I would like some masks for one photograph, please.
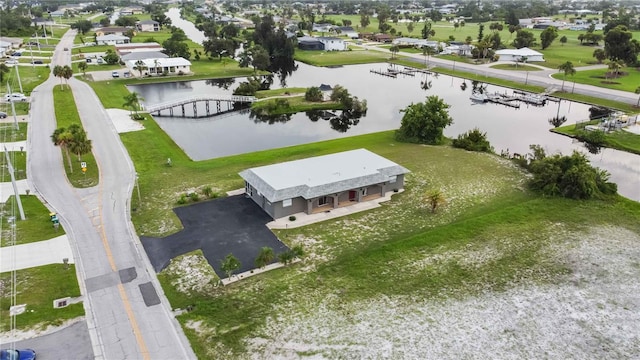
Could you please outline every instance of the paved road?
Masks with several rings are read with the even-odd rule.
[[[9,348],[13,347],[16,349],[30,348],[36,351],[38,360],[58,360],[62,359],[77,360],[90,360],[94,358],[93,351],[89,337],[86,321],[82,320],[62,329],[52,333],[34,338],[18,341],[12,347],[8,344],[3,344],[3,348]]]
[[[508,71],[491,68],[490,65],[477,65],[461,62],[456,62],[432,57],[428,59],[430,66],[438,66],[449,69],[464,71],[501,79],[541,86],[546,88],[553,87],[559,90],[562,85],[562,80],[551,78],[550,74],[558,72],[554,70],[550,71],[533,71],[529,72],[519,71]],[[638,96],[630,92],[623,91],[576,83],[575,88],[569,77],[565,83],[565,91],[571,91],[572,87],[575,93],[623,102],[635,105],[638,100]],[[424,63],[424,55],[418,54],[402,53],[401,55],[411,58],[417,62]],[[372,51],[391,52],[387,49],[381,48],[373,46],[363,46]],[[588,69],[593,67],[585,67]]]
[[[29,154],[28,164],[31,186],[59,215],[62,224],[67,231],[75,258],[81,290],[85,298],[84,303],[88,327],[95,357],[99,359],[189,359],[196,358],[180,326],[173,316],[156,278],[130,222],[129,201],[135,176],[133,166],[113,126],[99,100],[88,85],[75,79],[69,80],[84,127],[93,143],[93,151],[100,170],[100,185],[89,189],[73,189],[65,178],[60,150],[53,146],[49,136],[55,129],[52,89],[58,81],[51,77],[32,93],[31,123],[28,140]],[[62,65],[71,63],[69,52],[63,52],[62,47],[71,47],[76,32],[70,30],[60,42],[52,63]]]

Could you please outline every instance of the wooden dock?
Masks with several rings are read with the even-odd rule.
[[[502,94],[497,95],[493,94],[495,95],[489,95],[487,99],[488,103],[489,102],[500,104],[508,107],[517,108],[521,107],[519,103],[513,102],[513,99],[506,98],[502,96]]]
[[[370,72],[375,74],[389,77],[394,78],[398,77],[396,73],[392,73],[388,71],[385,72],[385,71],[371,69]]]

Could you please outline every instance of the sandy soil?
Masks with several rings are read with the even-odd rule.
[[[437,300],[382,296],[360,303],[342,303],[330,296],[315,308],[296,312],[275,310],[276,317],[269,320],[264,328],[259,330],[262,337],[250,339],[247,352],[254,359],[461,359],[512,359],[535,358],[566,359],[621,359],[640,358],[640,246],[640,236],[621,228],[598,228],[584,234],[569,234],[550,249],[558,261],[572,270],[554,283],[539,284],[523,282],[504,292],[486,292],[459,300],[453,299]]]

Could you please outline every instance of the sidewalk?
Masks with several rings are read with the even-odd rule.
[[[57,263],[62,264],[64,257],[68,259],[69,263],[74,263],[72,252],[66,235],[62,235],[52,239],[8,247],[0,247],[0,272],[4,272],[23,269]]]

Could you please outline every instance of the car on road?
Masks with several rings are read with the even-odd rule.
[[[6,112],[4,112],[0,111],[0,118],[3,119],[8,117],[6,116],[8,116]]]
[[[129,71],[125,71],[123,74],[124,77],[127,78],[131,77],[131,73]]]
[[[43,64],[43,61],[41,60],[36,60],[32,61],[32,64]]]
[[[118,71],[113,71],[112,73],[112,77],[115,78],[119,78],[119,74]]]
[[[13,93],[9,94],[6,94],[4,98],[6,102],[7,101],[11,102],[16,101],[26,101],[27,99],[27,98],[24,94],[20,93]]]
[[[98,64],[102,64],[104,62],[102,58],[97,58],[97,62]]]
[[[92,59],[88,58],[86,60],[87,63],[92,63]]]
[[[9,65],[13,65],[18,64],[18,61],[15,59],[7,59],[5,62],[5,64]]]
[[[15,57],[20,57],[22,54],[19,52],[15,52],[11,55]]]
[[[36,360],[36,352],[31,349],[4,349],[0,351],[0,360]]]
[[[65,46],[64,51],[68,51],[68,47],[67,49]]]

